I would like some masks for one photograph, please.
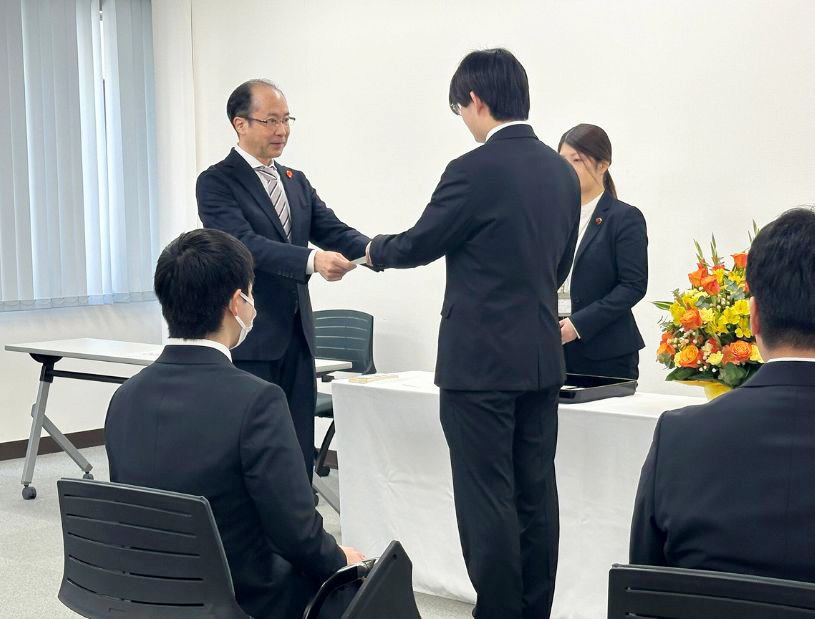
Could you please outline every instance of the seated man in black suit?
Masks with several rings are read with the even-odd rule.
[[[643,467],[633,517],[630,552],[630,563],[714,570],[815,582],[815,387],[815,211],[801,208],[789,211],[761,230],[750,247],[746,278],[753,296],[750,300],[751,322],[760,352],[767,363],[743,386],[706,404],[664,413],[659,420],[649,455]]]
[[[153,284],[172,338],[157,360],[118,388],[109,406],[105,427],[111,481],[205,496],[210,502],[228,560],[239,605],[254,618],[298,618],[321,583],[337,569],[364,559],[356,550],[340,546],[325,530],[316,508],[283,390],[234,366],[229,351],[243,341],[256,315],[252,300],[253,258],[245,246],[232,236],[218,230],[197,230],[182,234],[165,248],[158,260]]]

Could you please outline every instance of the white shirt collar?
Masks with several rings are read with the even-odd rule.
[[[785,362],[789,361],[802,362],[815,362],[815,358],[783,357],[778,357],[780,358],[775,358],[767,360],[766,363],[777,362]]]
[[[509,121],[496,126],[488,132],[485,142],[489,140],[494,134],[503,129],[511,126],[520,125],[530,125],[529,121],[523,120],[519,120],[517,121]]]
[[[213,340],[207,339],[192,339],[172,338],[168,338],[165,345],[184,346],[202,346],[212,348],[217,350],[224,354],[231,362],[232,359],[230,350],[222,344]]]
[[[234,150],[242,157],[243,157],[252,168],[255,169],[259,167],[274,167],[275,162],[272,160],[269,166],[267,166],[261,162],[251,154],[247,152],[238,145],[235,145]]]
[[[589,215],[593,213],[598,203],[604,194],[606,192],[602,192],[589,202],[584,205],[581,205],[581,213],[586,213],[587,211]]]

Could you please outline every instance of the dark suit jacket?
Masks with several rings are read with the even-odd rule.
[[[254,296],[258,313],[253,329],[243,344],[232,351],[235,360],[275,360],[283,356],[295,327],[302,328],[314,356],[314,327],[306,271],[309,240],[320,248],[339,252],[351,261],[363,256],[369,239],[340,221],[319,197],[302,172],[275,163],[291,209],[292,238],[289,242],[265,188],[256,173],[241,155],[232,149],[226,159],[212,166],[199,175],[196,188],[199,216],[205,227],[222,230],[238,238],[249,248],[256,262]],[[299,308],[300,325],[294,325],[294,316]]]
[[[644,344],[631,309],[646,293],[648,278],[647,236],[645,219],[638,209],[615,198],[607,192],[600,198],[575,255],[570,288],[572,300],[572,322],[580,335],[580,339],[567,345],[575,347],[580,354],[590,359],[607,359],[635,352],[643,348]]]
[[[111,481],[205,496],[210,502],[228,560],[239,604],[252,616],[288,619],[302,612],[309,598],[322,581],[347,562],[333,537],[324,531],[321,517],[317,512],[282,389],[236,368],[220,351],[202,346],[167,346],[155,362],[124,383],[115,393],[109,405],[105,429]]]
[[[657,426],[651,450],[644,465],[637,495],[631,534],[630,562],[722,571],[815,582],[815,384],[815,362],[778,362],[766,363],[747,384],[706,404],[664,413]]]
[[[429,263],[445,255],[447,281],[443,305],[436,370],[436,385],[449,390],[537,390],[561,384],[564,378],[563,359],[557,316],[557,290],[569,272],[576,242],[580,202],[579,186],[574,171],[558,154],[537,139],[529,125],[514,125],[496,132],[485,144],[449,163],[427,207],[415,226],[402,234],[376,237],[371,245],[371,258],[375,268],[408,268]]]

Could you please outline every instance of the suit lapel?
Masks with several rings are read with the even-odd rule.
[[[583,254],[587,246],[589,246],[599,232],[601,226],[606,225],[607,213],[612,203],[612,198],[608,192],[605,192],[595,208],[579,246],[575,254],[574,265],[576,265]]]
[[[289,242],[279,218],[274,210],[271,200],[257,174],[246,161],[233,148],[227,160],[235,172],[235,177],[238,181],[252,196],[260,209],[267,217],[277,231],[283,241]]]

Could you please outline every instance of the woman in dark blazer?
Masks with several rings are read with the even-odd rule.
[[[581,197],[581,213],[578,243],[572,270],[562,290],[569,295],[571,302],[570,315],[560,322],[567,372],[573,373],[630,378],[638,378],[639,350],[645,346],[632,313],[632,307],[645,295],[648,277],[646,224],[642,213],[636,208],[617,199],[615,187],[608,169],[612,161],[610,140],[604,130],[595,125],[580,124],[566,132],[560,140],[558,151],[574,168],[580,181]]]

